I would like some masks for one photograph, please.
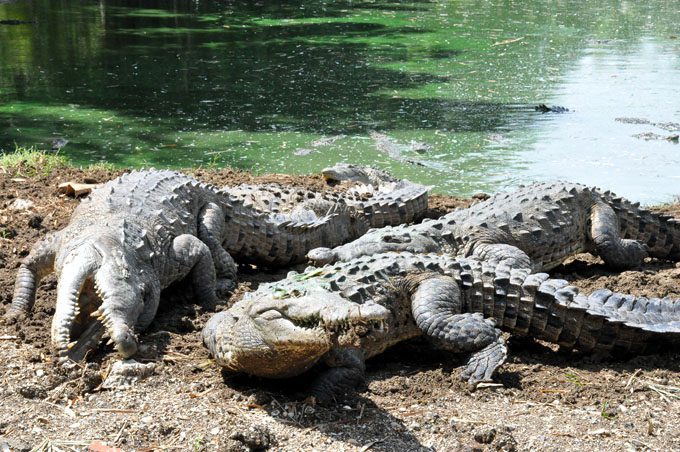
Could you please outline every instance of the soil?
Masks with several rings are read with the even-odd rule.
[[[48,342],[56,292],[55,277],[46,277],[41,284],[33,316],[20,325],[0,325],[0,450],[84,450],[194,450],[333,450],[338,451],[499,450],[680,450],[680,353],[676,350],[622,361],[561,351],[555,346],[537,341],[509,339],[509,362],[498,371],[495,385],[472,392],[458,377],[465,357],[435,351],[419,340],[401,344],[368,363],[366,388],[332,406],[309,405],[303,397],[307,377],[281,381],[270,381],[223,373],[208,357],[200,342],[199,331],[211,314],[188,302],[163,306],[151,327],[139,336],[145,350],[139,361],[156,363],[153,375],[127,389],[102,389],[101,382],[117,358],[110,346],[101,346],[85,363],[66,368],[58,364]],[[0,174],[0,316],[10,304],[16,269],[33,244],[48,232],[62,228],[79,201],[56,192],[59,182],[102,182],[120,174],[116,171],[59,168],[49,175],[26,176],[21,170]],[[606,270],[598,259],[580,254],[552,272],[589,292],[600,287],[639,295],[680,297],[680,269],[672,263],[650,261],[636,270],[619,273]],[[236,170],[188,170],[198,178],[221,186],[245,182],[276,182],[328,190],[321,177],[273,175],[257,177]],[[284,277],[287,271],[267,272],[250,267],[242,269],[239,287],[233,301],[262,282]],[[434,217],[474,201],[434,195],[428,216]],[[34,203],[26,210],[15,210],[18,198]],[[680,207],[673,205],[661,208],[665,213],[678,214]]]

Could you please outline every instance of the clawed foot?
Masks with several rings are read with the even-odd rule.
[[[461,374],[461,378],[468,381],[471,385],[475,385],[481,382],[487,382],[491,381],[492,376],[495,371],[507,358],[507,348],[504,340],[500,338],[472,356]]]

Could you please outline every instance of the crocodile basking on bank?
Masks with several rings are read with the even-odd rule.
[[[319,363],[325,365],[312,385],[310,393],[323,402],[361,385],[364,379],[364,361],[403,340],[424,335],[437,346],[450,351],[473,353],[461,376],[472,384],[490,379],[495,369],[505,361],[507,350],[500,330],[537,338],[584,351],[620,353],[652,352],[656,342],[680,340],[680,300],[650,299],[598,290],[587,297],[563,280],[552,279],[545,273],[531,273],[529,269],[514,269],[496,260],[456,259],[443,255],[401,252],[362,257],[345,263],[310,269],[301,274],[290,274],[287,279],[261,286],[230,308],[213,316],[203,330],[203,342],[218,363],[229,370],[270,378],[284,378],[302,374]]]
[[[32,310],[39,280],[54,270],[58,279],[56,307],[51,330],[52,341],[59,354],[79,358],[98,343],[106,331],[119,353],[125,357],[133,355],[137,350],[136,332],[148,326],[153,319],[159,304],[161,290],[174,282],[188,277],[197,299],[207,306],[215,305],[220,295],[233,287],[236,274],[235,262],[221,246],[227,198],[214,188],[182,174],[169,171],[138,171],[121,176],[96,189],[75,208],[67,227],[51,234],[35,245],[18,270],[12,304],[7,313],[8,321],[19,321]]]
[[[59,354],[78,359],[99,342],[106,331],[120,353],[127,358],[138,350],[135,332],[145,328],[154,318],[160,299],[160,291],[174,282],[189,278],[196,298],[211,307],[234,286],[236,266],[232,257],[265,265],[285,264],[301,260],[310,248],[329,243],[339,244],[356,237],[368,228],[363,223],[368,211],[355,212],[351,208],[334,206],[322,216],[301,212],[297,215],[275,215],[249,207],[236,197],[177,172],[148,170],[132,172],[115,179],[96,189],[75,210],[68,225],[35,245],[18,270],[12,304],[6,315],[10,322],[20,320],[32,310],[39,280],[54,270],[58,279],[56,310],[52,325],[52,341]],[[405,203],[412,207],[412,200],[386,196],[384,204],[401,206]],[[426,207],[427,188],[420,186],[416,200],[423,211]]]
[[[313,248],[340,245],[361,236],[372,227],[376,228],[413,222],[423,217],[427,209],[429,187],[395,179],[383,171],[352,165],[339,164],[321,171],[326,180],[358,182],[363,185],[353,186],[343,193],[319,192],[282,186],[278,184],[254,185],[242,185],[223,189],[229,193],[234,212],[247,211],[237,215],[227,214],[223,247],[240,263],[250,263],[279,267],[304,262],[306,253]],[[277,229],[265,228],[264,224],[274,224]],[[321,243],[333,243],[333,245],[318,245]]]
[[[420,224],[384,228],[370,231],[358,239],[333,249],[323,248],[312,250],[307,257],[316,265],[350,260],[356,257],[389,251],[434,252],[446,253],[451,256],[505,259],[506,263],[518,268],[528,267],[535,271],[546,271],[558,265],[566,258],[574,254],[587,251],[599,255],[607,265],[616,268],[637,267],[646,256],[676,261],[680,259],[680,223],[671,217],[655,214],[611,193],[577,184],[559,182],[531,184],[511,192],[497,194],[468,208],[454,211],[435,220],[426,220]]]
[[[328,211],[343,212],[353,215],[358,221],[363,222],[367,229],[409,223],[422,219],[427,209],[429,187],[394,178],[390,174],[380,170],[368,167],[340,163],[322,170],[323,177],[330,184],[339,184],[345,182],[351,184],[343,191],[318,191],[292,187],[274,183],[268,184],[246,184],[225,187],[231,196],[248,207],[277,215],[281,214],[304,218],[313,213],[320,216],[326,216]]]

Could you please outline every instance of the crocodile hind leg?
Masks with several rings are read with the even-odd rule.
[[[465,379],[471,384],[490,380],[494,372],[507,358],[507,348],[499,330],[491,320],[486,319],[479,313],[461,313],[462,307],[459,287],[455,280],[447,276],[434,275],[418,282],[411,297],[413,317],[417,325],[438,347],[451,351],[473,353],[461,375]]]
[[[223,231],[225,220],[225,216],[222,209],[217,205],[209,202],[199,215],[198,238],[207,245],[212,255],[216,273],[216,290],[218,297],[222,298],[232,291],[236,285],[237,271],[237,267],[232,257],[222,246]]]
[[[634,267],[642,263],[643,259],[648,256],[647,246],[637,241],[628,239],[621,239],[619,232],[619,226],[617,217],[613,209],[609,205],[599,202],[592,207],[590,217],[591,222],[590,237],[598,254],[604,261],[609,266],[622,269]]]
[[[317,377],[313,383],[310,391],[318,403],[327,403],[333,400],[337,396],[341,396],[344,392],[353,391],[364,383],[365,375],[365,368],[363,351],[357,348],[338,348],[329,352],[324,361],[329,368],[323,371]]]
[[[533,269],[533,265],[532,261],[528,255],[518,247],[506,244],[490,244],[482,243],[475,246],[470,256],[480,260],[492,262],[502,265],[506,265],[511,268],[518,269],[526,268]]]

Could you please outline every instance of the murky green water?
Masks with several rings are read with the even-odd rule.
[[[633,135],[649,132],[664,138],[679,132],[680,40],[677,35],[680,3],[664,1],[420,1],[414,2],[281,0],[276,2],[114,1],[27,0],[0,4],[0,20],[29,20],[30,24],[0,25],[0,148],[11,152],[16,145],[45,147],[52,138],[63,137],[70,141],[60,152],[80,164],[103,161],[129,166],[227,165],[263,172],[311,173],[337,160],[378,165],[404,177],[435,186],[437,191],[459,194],[493,190],[537,179],[561,178],[601,185],[643,202],[667,201],[680,192],[680,146],[664,139],[644,140]],[[533,107],[540,103],[565,106],[572,111],[562,114],[536,112]],[[384,142],[401,153],[401,160],[385,153]],[[616,118],[639,118],[648,123],[633,122]]]

